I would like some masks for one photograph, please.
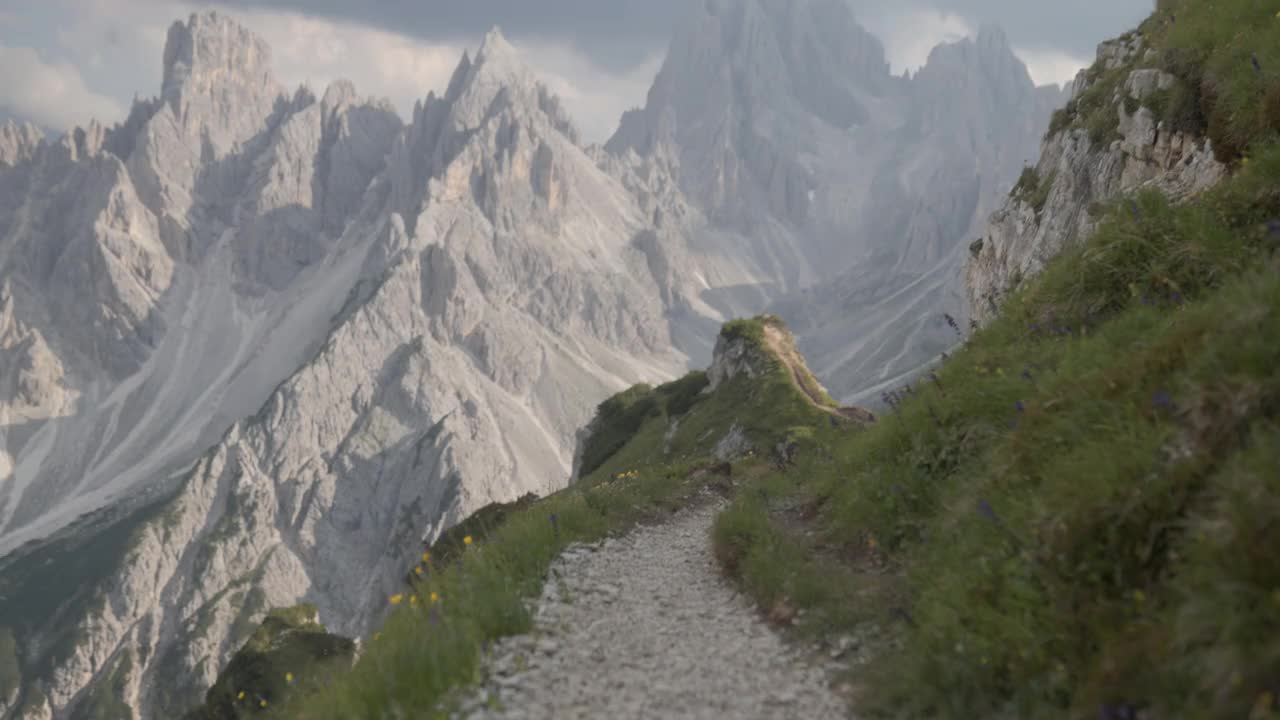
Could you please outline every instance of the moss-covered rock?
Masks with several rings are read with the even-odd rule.
[[[335,674],[350,669],[357,647],[352,640],[331,634],[318,621],[318,610],[311,604],[302,604],[293,607],[272,610],[245,644],[235,655],[206,694],[205,703],[184,716],[184,720],[234,720],[263,712],[293,694],[322,686]]]

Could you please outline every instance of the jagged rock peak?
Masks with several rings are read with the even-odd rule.
[[[164,54],[162,97],[177,109],[181,102],[195,95],[212,95],[215,88],[235,85],[257,95],[278,95],[280,91],[271,73],[271,50],[265,41],[230,18],[213,11],[191,14],[186,23],[176,21],[169,29]]]
[[[45,136],[36,125],[27,122],[20,123],[12,118],[0,124],[0,166],[9,165],[15,165],[28,159],[33,155]]]
[[[499,26],[494,25],[485,35],[477,53],[477,62],[495,61],[500,58],[515,58],[517,50],[507,41]]]
[[[510,102],[543,112],[557,129],[578,144],[578,133],[558,99],[537,77],[520,56],[519,50],[506,39],[499,27],[495,26],[486,33],[474,57],[464,52],[452,76],[445,94],[445,99],[454,104],[454,117],[466,127],[473,127],[492,110],[494,100],[504,93]]]

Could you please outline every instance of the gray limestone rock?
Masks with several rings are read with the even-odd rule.
[[[1097,221],[1090,213],[1099,204],[1140,188],[1155,188],[1176,201],[1206,190],[1226,176],[1227,168],[1215,159],[1208,140],[1166,128],[1145,105],[1130,114],[1118,96],[1113,103],[1121,139],[1101,146],[1091,141],[1087,130],[1068,128],[1045,139],[1034,172],[1051,183],[1044,207],[1037,211],[1018,197],[1009,197],[1004,206],[993,213],[983,234],[981,248],[966,261],[965,282],[968,305],[973,318],[983,324],[993,318],[1003,300],[1025,280],[1039,273],[1047,262],[1071,244],[1085,240]],[[1141,36],[1135,33],[1099,46],[1097,63],[1108,69],[1121,67],[1132,60],[1143,46]],[[1137,69],[1126,76],[1125,93],[1139,100],[1172,86],[1174,78],[1158,71]]]

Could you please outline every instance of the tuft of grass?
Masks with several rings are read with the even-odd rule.
[[[1043,211],[1057,173],[1053,172],[1042,178],[1034,166],[1026,166],[1023,170],[1017,182],[1011,191],[1011,196],[1018,200],[1026,203],[1034,209],[1037,215]]]

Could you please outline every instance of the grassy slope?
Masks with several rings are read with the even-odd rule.
[[[1218,0],[1213,7],[1179,4],[1176,24],[1157,14],[1142,29],[1165,63],[1194,61],[1197,87],[1183,89],[1240,172],[1213,193],[1178,208],[1146,193],[1114,203],[1092,239],[1059,259],[1009,303],[1004,314],[902,399],[894,412],[866,432],[838,426],[802,399],[779,364],[758,381],[736,380],[713,395],[692,395],[698,376],[655,389],[633,388],[608,407],[582,484],[513,512],[445,564],[430,560],[352,672],[268,714],[307,718],[429,716],[451,689],[476,679],[483,643],[531,627],[523,600],[537,592],[551,559],[569,542],[593,540],[688,502],[714,475],[701,472],[712,444],[737,422],[760,449],[788,437],[799,447],[795,466],[775,466],[756,453],[733,464],[734,503],[717,521],[714,543],[725,568],[768,609],[807,609],[795,628],[815,637],[849,633],[882,640],[870,665],[858,671],[859,712],[866,717],[1127,717],[1142,708],[1153,718],[1268,717],[1280,687],[1280,525],[1280,224],[1280,114],[1267,115],[1280,75],[1280,19],[1254,0]],[[761,338],[759,320],[726,325],[725,337]],[[1082,115],[1058,121],[1093,128],[1104,121]],[[673,407],[686,410],[675,434],[666,439]]]
[[[346,718],[431,717],[447,704],[449,691],[477,680],[482,645],[498,637],[529,631],[531,620],[523,602],[540,592],[543,578],[553,558],[571,542],[593,541],[682,507],[721,476],[696,470],[711,465],[710,449],[736,422],[755,447],[770,447],[788,436],[788,429],[831,423],[797,393],[781,363],[772,362],[766,375],[754,380],[739,377],[721,386],[715,393],[699,394],[707,382],[702,372],[656,388],[635,387],[603,404],[595,438],[606,438],[607,448],[593,450],[593,467],[577,485],[529,505],[504,511],[496,524],[477,525],[470,542],[460,544],[455,532],[435,545],[409,574],[416,580],[398,598],[381,631],[370,638],[355,670],[337,679],[295,678],[293,702],[249,713],[266,717]],[[761,472],[768,463],[754,455],[734,473]],[[637,406],[645,408],[638,420],[625,410]],[[680,417],[679,427],[668,435],[673,417]]]
[[[1237,176],[1204,197],[1175,208],[1151,193],[1117,202],[1086,246],[1066,253],[1007,307],[1001,319],[980,333],[875,428],[846,442],[819,437],[816,449],[788,481],[765,478],[761,492],[743,492],[717,526],[717,542],[744,584],[768,606],[783,599],[811,610],[809,624],[826,633],[892,622],[891,642],[864,673],[860,712],[877,717],[1122,717],[1139,708],[1157,718],[1272,717],[1280,687],[1280,474],[1280,150],[1275,138],[1280,116],[1263,116],[1259,99],[1274,97],[1280,87],[1280,17],[1252,0],[1219,1],[1213,6],[1180,5],[1175,24],[1158,15],[1144,26],[1160,53],[1192,53],[1201,65],[1205,114],[1241,157]],[[862,595],[831,591],[822,580],[834,577]],[[809,536],[793,531],[797,516],[810,515]]]

